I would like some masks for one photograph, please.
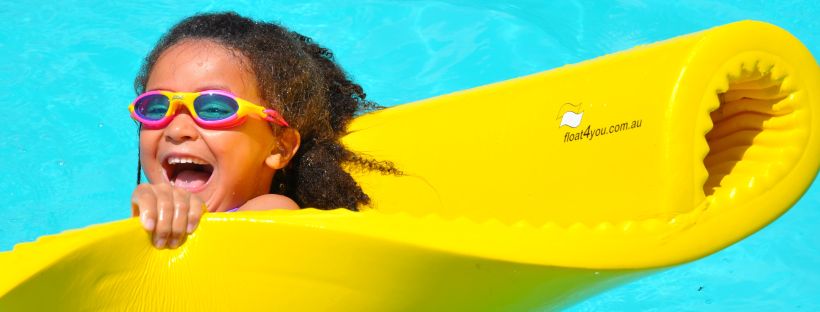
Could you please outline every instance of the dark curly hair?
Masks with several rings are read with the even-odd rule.
[[[342,167],[345,163],[364,168],[391,174],[400,174],[389,162],[377,161],[354,154],[345,148],[339,140],[345,133],[347,125],[356,114],[381,108],[367,99],[361,86],[351,81],[336,62],[329,50],[315,43],[309,38],[274,23],[258,22],[231,12],[196,15],[182,20],[165,34],[146,58],[135,80],[135,91],[139,94],[144,92],[151,70],[161,54],[173,45],[185,40],[207,40],[215,42],[240,53],[249,59],[248,69],[257,77],[261,97],[284,117],[301,134],[301,146],[285,169],[277,171],[273,179],[270,192],[288,196],[300,206],[327,209],[344,207],[356,211],[358,205],[369,203],[369,198],[351,176]]]

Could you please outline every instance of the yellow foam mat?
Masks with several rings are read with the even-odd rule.
[[[416,310],[519,310],[560,308],[622,282],[713,253],[755,232],[785,212],[810,185],[820,166],[820,67],[801,43],[781,28],[758,22],[739,22],[537,74],[383,110],[356,118],[343,142],[353,150],[377,159],[389,159],[405,174],[398,176],[352,170],[374,203],[360,212],[305,210],[209,214],[181,249],[156,251],[135,219],[94,226],[17,245],[13,251],[0,254],[0,311],[33,310],[225,311],[276,310],[387,311]]]

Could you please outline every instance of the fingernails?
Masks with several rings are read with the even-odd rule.
[[[179,245],[179,240],[175,238],[171,240],[169,246],[171,248],[177,248]]]
[[[193,232],[196,227],[196,223],[189,223],[187,226],[187,234],[189,234],[193,233]]]
[[[166,244],[166,239],[162,238],[157,238],[159,239],[155,239],[154,244],[156,248],[163,248]]]
[[[151,219],[149,219],[146,213],[142,213],[140,217],[142,223],[145,230],[149,232],[153,231],[155,226],[155,221]]]

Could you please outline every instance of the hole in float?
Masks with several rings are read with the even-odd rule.
[[[705,136],[710,150],[703,162],[708,172],[708,176],[703,186],[705,196],[711,196],[719,192],[723,192],[730,197],[734,197],[738,192],[753,188],[766,180],[771,180],[772,168],[777,162],[786,160],[784,147],[794,143],[794,140],[787,140],[790,132],[796,125],[790,116],[794,111],[791,94],[782,90],[783,78],[773,80],[770,68],[762,71],[757,68],[753,71],[742,71],[738,77],[729,77],[729,88],[724,92],[718,93],[719,107],[709,115],[714,126]]]

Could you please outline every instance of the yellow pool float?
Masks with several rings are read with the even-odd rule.
[[[351,125],[343,143],[354,150],[374,158],[391,160],[404,174],[399,176],[365,172],[353,172],[374,203],[360,212],[307,210],[209,214],[181,249],[156,251],[135,218],[49,236],[0,254],[0,311],[103,310],[156,311],[202,310],[207,311],[294,310],[366,311],[530,310],[559,308],[626,281],[711,254],[753,233],[783,214],[809,186],[820,167],[820,69],[808,50],[786,31],[765,23],[746,21],[724,26],[541,73],[392,108],[359,117]]]

